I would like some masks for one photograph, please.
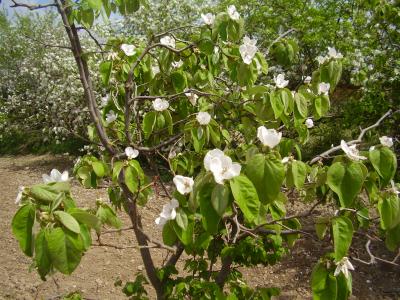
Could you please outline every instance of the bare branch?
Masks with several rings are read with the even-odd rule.
[[[391,261],[380,258],[373,255],[370,249],[371,240],[369,239],[366,244],[365,247],[368,254],[370,258],[370,260],[369,262],[355,257],[351,257],[355,260],[364,264],[371,265],[376,264],[377,261],[379,261],[395,266],[400,267],[400,265],[396,263],[396,261],[398,258],[400,253],[400,249],[399,248],[399,252],[393,260]]]
[[[9,7],[24,7],[30,10],[34,10],[46,8],[53,7],[57,7],[57,5],[53,3],[45,4],[31,4],[21,3],[14,0],[11,0],[14,4]]]

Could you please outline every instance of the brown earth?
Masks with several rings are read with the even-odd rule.
[[[63,295],[79,290],[86,299],[126,299],[121,291],[121,287],[115,287],[114,283],[119,277],[123,282],[134,279],[136,273],[144,269],[137,250],[133,248],[120,250],[108,247],[93,246],[84,256],[79,267],[70,277],[57,273],[43,283],[35,271],[29,272],[30,260],[19,250],[18,245],[11,232],[10,222],[17,208],[14,203],[18,186],[35,184],[41,181],[41,175],[55,168],[62,170],[71,168],[71,160],[64,156],[45,156],[0,157],[0,182],[1,186],[0,213],[0,299],[61,299]],[[283,261],[274,266],[242,270],[249,283],[254,286],[278,287],[283,291],[278,299],[311,299],[310,278],[312,267],[321,255],[329,250],[330,245],[308,239],[299,241]],[[364,265],[352,260],[356,269],[353,273],[353,299],[400,299],[400,270],[386,264],[372,265]],[[105,189],[86,190],[73,181],[73,195],[80,206],[93,207],[96,199],[107,199]],[[160,238],[160,233],[154,225],[154,219],[159,213],[163,203],[154,203],[157,201],[149,201],[144,219],[145,229],[154,239]],[[114,245],[127,246],[136,244],[131,231],[104,235],[101,241]],[[391,260],[394,256],[377,243],[372,246],[375,255]],[[166,251],[154,249],[153,253],[156,263],[161,263],[166,255]],[[356,237],[355,244],[360,245],[360,256],[367,261],[368,257],[363,250],[364,237]],[[288,210],[299,211],[306,208],[304,204],[294,203]],[[130,225],[126,216],[121,212],[121,217],[126,227]],[[150,290],[150,298],[154,298],[154,293]]]

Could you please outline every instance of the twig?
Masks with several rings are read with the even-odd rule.
[[[296,30],[293,28],[292,28],[283,33],[279,36],[273,41],[272,42],[268,47],[266,53],[268,56],[271,47],[277,42],[286,36],[290,33]]]
[[[364,264],[370,265],[375,264],[376,264],[376,261],[380,261],[391,265],[399,267],[400,265],[396,263],[396,261],[398,258],[400,254],[400,249],[399,252],[393,260],[391,261],[380,258],[373,255],[370,249],[371,240],[369,239],[366,244],[365,247],[367,252],[370,257],[370,261],[369,262],[355,257],[351,257],[355,260]]]
[[[32,4],[20,3],[14,0],[11,0],[14,4],[9,7],[24,7],[29,9],[30,10],[34,10],[46,8],[51,7],[57,7],[57,5],[53,3],[47,4]]]

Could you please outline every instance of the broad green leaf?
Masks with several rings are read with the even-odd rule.
[[[177,236],[171,224],[170,225],[170,221],[169,221],[164,225],[163,229],[162,234],[164,244],[168,245],[169,246],[173,246],[177,240]]]
[[[396,155],[387,147],[382,147],[369,152],[369,158],[374,168],[382,179],[382,187],[386,186],[394,176],[396,172],[397,166],[397,162]]]
[[[219,214],[215,210],[213,207],[211,198],[214,185],[213,183],[205,183],[198,192],[196,196],[198,202],[200,206],[200,211],[202,215],[202,223],[204,228],[208,233],[212,234],[217,232],[219,224],[221,218]]]
[[[173,86],[176,92],[180,92],[184,91],[187,87],[187,79],[185,73],[182,71],[176,71],[171,74],[171,78]]]
[[[335,300],[337,296],[337,284],[336,279],[333,275],[329,273],[325,266],[323,262],[318,262],[316,266],[313,269],[311,277],[311,285],[313,293],[313,300]]]
[[[194,222],[189,222],[187,227],[186,230],[184,230],[179,226],[178,226],[176,222],[173,222],[172,225],[174,230],[176,234],[180,240],[184,245],[189,245],[193,243],[193,242]]]
[[[45,229],[41,229],[43,230],[40,230],[36,237],[35,242],[35,261],[38,271],[39,274],[42,280],[45,280],[45,276],[49,273],[52,268],[52,264],[51,262],[50,255],[47,244]]]
[[[351,244],[353,233],[353,225],[350,219],[344,216],[333,218],[332,223],[332,228],[334,244],[334,248],[335,260],[338,261],[347,255],[348,250]]]
[[[218,214],[218,215],[223,216],[224,213],[228,205],[230,196],[230,191],[228,187],[224,185],[218,184],[216,184],[212,192],[211,198],[211,202],[213,207]]]
[[[212,55],[214,51],[214,44],[211,39],[205,38],[204,38],[199,41],[198,46],[201,52],[205,53],[207,55]]]
[[[55,211],[54,214],[57,218],[65,227],[73,232],[80,234],[80,229],[79,224],[75,219],[75,218],[70,215],[70,214],[63,211]]]
[[[391,229],[386,231],[386,234],[385,243],[387,247],[390,251],[395,251],[399,248],[400,244],[400,224],[397,225],[397,226]]]
[[[138,175],[136,169],[131,166],[129,166],[125,168],[124,174],[125,176],[124,181],[126,186],[127,186],[131,193],[133,193],[133,194],[137,192],[139,184]]]
[[[91,239],[90,229],[84,224],[80,224],[80,233],[82,240],[84,248],[85,251],[89,249],[92,243],[92,237]]]
[[[176,214],[176,216],[175,220],[178,225],[179,226],[184,230],[186,230],[188,225],[188,218],[185,212],[181,209],[179,209]]]
[[[297,114],[297,118],[307,118],[308,114],[307,100],[306,99],[301,93],[296,93],[294,97],[295,101],[295,114]]]
[[[122,224],[120,220],[117,216],[115,212],[111,207],[104,203],[101,203],[98,208],[96,214],[102,225],[103,224],[107,224],[118,229],[120,228]]]
[[[100,228],[100,220],[94,215],[84,210],[77,208],[73,208],[68,210],[68,213],[75,218],[78,222],[86,225],[97,230]]]
[[[106,174],[106,166],[103,162],[99,161],[95,161],[97,162],[92,162],[92,166],[94,171],[96,175],[96,176],[100,177],[104,177]]]
[[[156,123],[156,119],[157,113],[154,111],[150,111],[145,114],[143,120],[143,131],[146,138],[147,138],[150,136],[154,129]]]
[[[87,2],[89,5],[89,7],[95,10],[101,10],[102,6],[102,1],[100,0],[87,0]]]
[[[301,161],[296,160],[291,162],[288,166],[286,182],[288,187],[290,188],[294,186],[298,189],[302,188],[304,184],[307,173],[307,168],[306,164]]]
[[[274,114],[276,119],[277,119],[280,117],[284,110],[284,104],[281,97],[280,98],[279,94],[272,92],[269,97]]]
[[[235,177],[230,180],[230,184],[233,196],[236,203],[239,207],[243,213],[246,220],[251,223],[258,217],[261,204],[258,197],[256,189],[251,181],[244,175],[240,175]]]
[[[63,230],[62,228],[58,227],[59,228],[50,229],[45,235],[47,241],[48,251],[50,255],[51,261],[55,268],[62,273],[68,275],[72,273],[76,268],[79,265],[84,247],[82,239],[80,235],[67,230]]]
[[[65,182],[60,182],[58,183],[44,185],[46,184],[40,184],[32,186],[29,190],[29,194],[34,198],[45,202],[52,202],[56,200],[60,192],[69,192],[70,188],[70,187],[69,183]]]
[[[395,195],[394,194],[390,194],[385,197],[380,199],[378,203],[378,208],[380,216],[380,222],[382,229],[386,230],[392,228],[396,226],[400,223],[400,202],[399,198]]]
[[[109,82],[112,69],[112,65],[113,65],[112,61],[107,61],[100,63],[99,67],[101,76],[102,82],[104,86],[107,86]]]
[[[118,181],[118,177],[121,171],[124,166],[124,163],[120,161],[116,162],[115,161],[113,168],[112,175],[112,179],[115,183],[116,182]]]
[[[353,201],[356,196],[361,190],[364,180],[364,174],[362,169],[359,164],[360,163],[355,162],[345,163],[341,162],[337,162],[329,167],[327,175],[327,183],[329,186],[338,196],[342,207],[350,207]]]
[[[33,242],[32,229],[35,219],[35,207],[29,203],[19,208],[19,209],[14,216],[12,220],[12,230],[14,235],[18,241],[21,249],[27,256],[32,256],[33,252],[32,245]]]

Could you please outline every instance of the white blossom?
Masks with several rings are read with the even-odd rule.
[[[151,67],[152,73],[155,75],[161,72],[160,71],[159,65],[155,65]]]
[[[284,74],[278,74],[274,79],[276,87],[280,88],[284,88],[288,85],[289,81],[284,79]]]
[[[328,95],[329,93],[330,88],[330,84],[329,83],[321,82],[323,83],[319,83],[318,88],[318,95],[324,94],[322,95]]]
[[[160,43],[163,45],[173,48],[175,48],[176,44],[175,39],[173,37],[169,36],[164,36],[164,37],[160,39]]]
[[[124,52],[126,56],[133,56],[136,52],[136,47],[134,45],[126,44],[122,44],[120,48]]]
[[[332,47],[328,47],[328,55],[330,58],[339,59],[343,58],[343,55],[334,48]]]
[[[44,174],[42,176],[44,183],[49,184],[47,183],[60,182],[64,182],[68,181],[69,177],[68,171],[65,171],[62,173],[56,169],[52,169],[50,173],[50,175]]]
[[[103,107],[107,105],[108,103],[109,96],[107,95],[101,98],[101,107]]]
[[[371,146],[369,149],[369,152],[373,151],[374,149],[375,151],[375,146]]]
[[[290,158],[289,157],[285,157],[281,160],[282,164],[285,164],[289,162]]]
[[[233,163],[230,157],[225,155],[224,152],[218,149],[215,149],[208,151],[204,159],[204,165],[206,170],[212,172],[215,180],[218,184],[223,184],[224,180],[228,180],[239,175],[241,170],[241,165],[238,163]]]
[[[239,20],[240,16],[240,15],[237,11],[235,6],[233,5],[229,5],[231,6],[228,6],[227,10],[229,17],[233,20]]]
[[[208,14],[201,14],[201,17],[203,21],[206,25],[212,25],[214,23],[215,19],[215,15],[211,13],[206,13]]]
[[[179,68],[183,65],[183,61],[181,60],[177,61],[173,61],[172,63],[172,67],[175,68]]]
[[[117,116],[113,110],[110,110],[106,115],[106,123],[109,124],[113,122],[117,119]]]
[[[393,145],[393,139],[391,137],[383,136],[379,138],[380,142],[383,146],[390,147],[394,146]]]
[[[309,84],[310,83],[312,79],[311,76],[306,76],[304,79],[304,83],[307,84]]]
[[[359,155],[359,152],[355,145],[348,146],[346,142],[343,140],[341,140],[341,148],[350,159],[353,160],[357,161],[359,160],[363,160],[367,159],[366,157],[362,156]]]
[[[136,158],[139,154],[139,151],[138,150],[131,147],[127,147],[126,149],[125,147],[125,153],[128,158],[128,159],[132,159]]]
[[[183,195],[190,193],[193,189],[194,181],[192,177],[187,177],[179,175],[175,175],[177,176],[174,176],[173,181],[179,193]]]
[[[257,40],[253,39],[248,38],[250,37],[245,36],[243,39],[243,44],[239,47],[239,51],[243,60],[245,64],[250,64],[252,61],[258,49],[255,45],[256,45]]]
[[[21,205],[21,202],[23,194],[25,187],[23,186],[19,186],[18,188],[18,192],[15,202],[15,204],[20,205]]]
[[[200,125],[208,125],[211,120],[211,115],[207,112],[199,112],[198,114],[197,112],[196,119]]]
[[[307,118],[309,119],[306,119],[305,124],[308,129],[309,129],[314,127],[314,123],[312,119],[311,118]]]
[[[324,64],[328,58],[324,56],[317,56],[316,59],[320,65]]]
[[[257,130],[257,137],[261,142],[264,146],[268,146],[272,149],[273,148],[279,144],[282,137],[282,133],[277,131],[274,129],[268,129],[264,126],[260,126]]]
[[[343,257],[340,261],[336,263],[336,267],[337,266],[334,273],[334,276],[338,276],[341,273],[343,273],[346,278],[349,278],[349,270],[354,270],[354,268],[350,261],[347,257]]]
[[[188,97],[188,98],[190,102],[193,106],[195,106],[197,102],[198,97],[199,98],[197,94],[190,92],[184,94]]]
[[[163,227],[169,219],[170,220],[174,220],[176,217],[176,208],[180,207],[179,206],[179,202],[174,198],[170,201],[170,203],[164,205],[162,211],[159,216],[160,217],[156,218],[155,222],[158,226]]]
[[[169,102],[167,100],[163,100],[160,98],[156,98],[152,103],[154,110],[159,111],[163,111],[169,108]]]

